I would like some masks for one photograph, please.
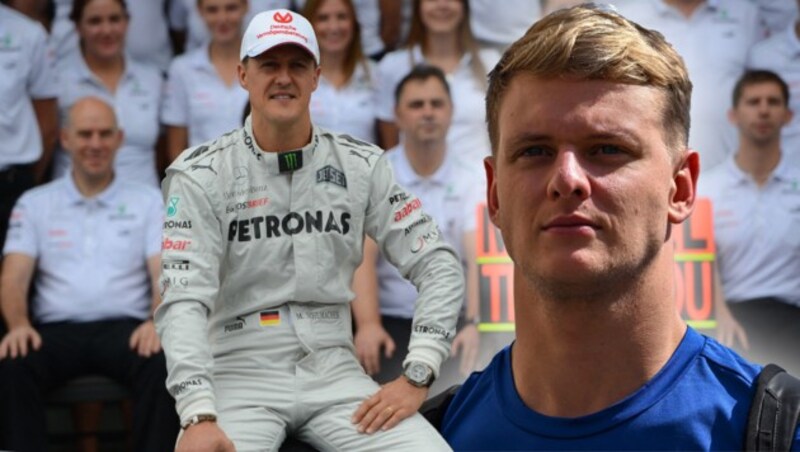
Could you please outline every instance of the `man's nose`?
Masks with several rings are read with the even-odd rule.
[[[581,199],[587,198],[591,191],[588,175],[582,163],[579,155],[574,150],[560,150],[557,154],[552,173],[549,180],[547,190],[548,197],[554,200],[562,198],[575,196]]]
[[[287,84],[291,83],[290,70],[289,65],[285,64],[280,66],[277,73],[276,81],[281,84]]]
[[[102,138],[100,134],[98,133],[92,133],[89,137],[88,144],[93,148],[99,148],[102,144]]]

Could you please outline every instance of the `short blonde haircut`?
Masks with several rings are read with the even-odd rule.
[[[614,12],[591,5],[582,5],[556,11],[537,22],[517,41],[508,49],[490,74],[486,100],[487,120],[493,155],[497,152],[499,136],[498,119],[501,103],[511,81],[516,74],[524,73],[544,78],[576,78],[655,87],[664,92],[663,121],[666,143],[676,156],[687,148],[690,123],[690,103],[692,86],[683,60],[659,32],[646,29]]]

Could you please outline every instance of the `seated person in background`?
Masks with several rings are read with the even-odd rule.
[[[0,446],[14,450],[45,450],[45,394],[75,377],[88,374],[103,374],[129,387],[133,395],[134,450],[162,451],[173,450],[179,423],[165,385],[166,366],[151,316],[160,300],[158,285],[163,204],[156,188],[118,179],[113,172],[113,160],[123,138],[111,106],[96,98],[83,98],[72,106],[62,132],[62,144],[74,160],[71,174],[24,194],[15,207],[5,248],[0,294],[2,315],[9,330],[0,343],[0,435],[6,442]],[[163,262],[170,266],[182,266],[181,262]],[[31,281],[35,290],[28,303]]]
[[[238,82],[237,70],[244,20],[247,10],[247,0],[197,0],[196,5],[209,33],[209,40],[203,45],[175,58],[171,64],[160,118],[166,129],[168,162],[172,162],[187,147],[199,145],[241,125],[239,114],[248,102],[247,93]]]
[[[516,341],[498,354],[486,369],[470,376],[452,400],[442,422],[442,434],[454,449],[485,450],[743,450],[756,380],[762,367],[747,362],[730,349],[688,327],[676,311],[673,231],[693,213],[699,167],[699,154],[688,148],[689,108],[692,86],[680,55],[658,34],[617,15],[588,5],[557,11],[534,24],[525,35],[510,47],[490,76],[487,100],[488,127],[494,153],[486,161],[488,215],[500,230],[514,269]]]
[[[408,42],[403,48],[387,53],[378,64],[376,78],[376,114],[379,120],[379,142],[386,150],[399,144],[399,135],[395,119],[393,94],[399,81],[417,64],[429,64],[440,68],[447,75],[453,97],[457,102],[453,108],[453,117],[448,134],[448,144],[451,149],[458,149],[461,157],[478,165],[489,152],[489,140],[485,128],[484,98],[486,91],[486,73],[499,60],[499,54],[496,50],[488,48],[481,49],[473,38],[470,26],[470,10],[468,0],[441,1],[437,0],[414,0]]]
[[[361,31],[352,0],[308,0],[301,13],[311,22],[319,39],[320,57],[322,63],[319,85],[312,95],[310,105],[311,119],[318,126],[349,135],[360,140],[377,144],[377,123],[374,104],[375,64],[364,56],[362,48]]]
[[[452,103],[448,84],[443,72],[435,66],[422,65],[415,67],[396,87],[396,121],[404,138],[402,143],[388,152],[387,157],[399,184],[419,198],[425,210],[435,220],[445,241],[457,251],[466,275],[467,299],[451,349],[451,356],[460,356],[460,363],[453,360],[446,361],[431,393],[460,381],[474,369],[479,343],[477,327],[479,311],[478,280],[475,250],[476,208],[484,193],[483,174],[471,169],[447,143],[447,135],[452,115]],[[364,260],[354,279],[355,300],[353,305],[356,351],[365,370],[379,383],[390,382],[403,372],[402,362],[407,354],[418,290],[382,254],[374,241],[367,239],[365,243]],[[411,236],[418,235],[415,246],[424,247],[428,239],[412,224],[404,233]],[[404,199],[389,200],[401,206]]]
[[[160,133],[159,112],[163,88],[163,77],[158,67],[136,60],[127,53],[125,45],[130,18],[127,3],[123,0],[74,0],[69,18],[74,22],[79,40],[79,50],[60,60],[57,67],[59,93],[58,106],[62,120],[76,99],[89,96],[102,98],[114,107],[117,114],[117,121],[126,132],[114,161],[116,177],[124,180],[139,181],[158,187],[156,148]],[[60,149],[55,153],[53,172],[55,177],[61,177],[69,172],[70,163],[69,154]]]
[[[739,131],[739,146],[736,154],[701,178],[700,193],[712,200],[714,215],[714,233],[717,255],[717,267],[722,290],[716,290],[719,322],[718,333],[720,341],[729,346],[740,345],[747,358],[764,363],[773,362],[796,374],[800,372],[800,239],[800,169],[792,165],[782,152],[782,129],[793,119],[789,106],[789,90],[787,84],[775,73],[763,70],[753,70],[745,73],[735,85],[729,118]]]

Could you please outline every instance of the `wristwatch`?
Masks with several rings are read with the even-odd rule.
[[[207,414],[200,414],[198,415],[194,415],[181,425],[181,428],[185,430],[189,427],[203,422],[214,422],[218,419],[215,415]]]
[[[481,322],[480,316],[476,315],[472,317],[466,317],[464,322],[464,326],[470,325],[479,326]]]
[[[423,363],[415,361],[412,361],[406,366],[403,374],[409,383],[417,387],[430,387],[434,379],[433,369],[429,366]]]

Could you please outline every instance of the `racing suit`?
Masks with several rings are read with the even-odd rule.
[[[280,445],[287,429],[325,449],[362,449],[370,436],[358,434],[349,420],[360,402],[379,389],[360,367],[354,353],[349,302],[355,297],[350,289],[353,273],[361,261],[364,232],[377,241],[385,255],[419,290],[407,361],[421,361],[437,373],[450,348],[464,291],[463,273],[454,251],[440,238],[436,224],[422,211],[420,200],[397,184],[380,148],[315,126],[309,144],[296,151],[264,153],[255,142],[249,117],[244,126],[208,143],[187,150],[169,167],[163,186],[166,208],[162,253],[161,304],[154,317],[167,359],[168,371],[167,386],[175,400],[182,423],[198,414],[218,414],[220,426],[240,449]],[[422,438],[426,449],[446,446],[438,435],[420,436],[419,429],[427,426],[418,415],[371,439],[380,449],[403,447],[401,426],[415,427],[402,435]],[[319,437],[351,435],[331,442]],[[396,430],[395,436],[381,442],[380,437]],[[256,431],[269,431],[269,435],[257,437]],[[311,424],[313,432],[302,430]]]

